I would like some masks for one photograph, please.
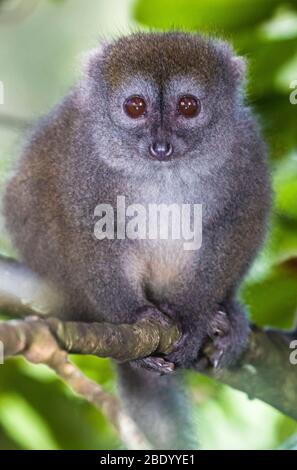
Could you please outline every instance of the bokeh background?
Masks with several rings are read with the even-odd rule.
[[[245,55],[249,62],[248,100],[259,115],[269,147],[271,169],[275,194],[275,200],[270,232],[266,245],[246,280],[241,292],[252,320],[260,325],[292,327],[297,307],[297,103],[297,46],[297,2],[277,0],[84,0],[0,0],[0,80],[3,84],[3,102],[0,106],[0,188],[1,192],[18,155],[27,127],[57,102],[79,76],[83,53],[101,40],[111,38],[130,31],[155,28],[165,30],[173,27],[219,35],[231,41],[239,54]],[[114,432],[102,416],[83,400],[77,397],[44,366],[32,366],[21,359],[14,359],[0,366],[0,449],[116,449],[122,446]],[[297,441],[297,423],[258,401],[251,401],[243,394],[192,373],[187,373],[187,385],[193,398],[200,442],[203,449],[275,449],[280,447],[295,448]],[[75,357],[76,361],[86,374],[100,382],[108,391],[117,391],[112,366],[108,360]],[[13,254],[3,223],[0,218],[0,252],[7,254]]]

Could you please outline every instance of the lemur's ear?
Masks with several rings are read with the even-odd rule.
[[[95,77],[96,75],[97,69],[98,67],[98,63],[100,63],[100,58],[103,57],[105,51],[109,45],[110,44],[106,41],[101,41],[99,46],[92,49],[86,52],[82,55],[82,64],[83,70],[85,74],[86,75],[90,77]]]
[[[246,69],[246,62],[245,58],[241,56],[237,56],[232,46],[227,42],[223,40],[216,40],[215,43],[217,49],[220,55],[224,57],[227,66],[229,77],[232,77],[235,83],[239,84],[244,81],[245,77]]]
[[[80,92],[76,94],[77,103],[78,107],[83,107],[88,101],[90,97],[90,93],[91,89],[90,82],[98,85],[100,82],[100,67],[101,61],[104,56],[105,50],[108,46],[109,43],[101,42],[99,46],[92,49],[88,51],[83,53],[80,57],[80,69],[84,78],[84,79],[80,81]]]
[[[246,60],[241,56],[232,56],[231,59],[231,70],[234,78],[237,82],[241,82],[245,79],[246,69]]]

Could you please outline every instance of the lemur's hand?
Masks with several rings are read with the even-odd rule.
[[[217,369],[221,369],[233,365],[239,357],[243,350],[248,338],[249,328],[247,319],[241,311],[233,312],[233,315],[220,309],[209,324],[209,338],[202,348],[197,361],[194,365],[194,370],[202,371],[210,367]]]
[[[179,340],[175,345],[172,352],[167,355],[166,359],[174,363],[176,368],[191,368],[193,363],[196,362],[201,346],[201,339],[203,336],[197,325],[191,323],[188,327],[189,322],[184,320],[186,319],[181,316],[181,313],[177,306],[170,304],[161,304],[160,308],[179,328],[181,332],[181,336]]]
[[[175,367],[174,363],[169,361],[164,357],[151,355],[151,356],[144,358],[135,360],[130,362],[131,366],[137,368],[143,368],[159,375],[171,374],[174,371]],[[154,307],[150,306],[143,306],[137,313],[137,318],[152,318],[157,320],[166,327],[173,323],[169,316],[166,315],[166,309],[162,311]]]

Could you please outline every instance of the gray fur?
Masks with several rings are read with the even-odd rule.
[[[157,308],[162,302],[175,305],[186,342],[167,358],[182,367],[191,367],[197,359],[202,345],[210,334],[210,322],[219,308],[225,307],[231,325],[230,344],[224,363],[230,363],[240,354],[247,338],[248,322],[234,298],[241,280],[253,260],[264,237],[270,201],[270,190],[265,148],[255,119],[243,100],[243,60],[235,57],[231,47],[221,41],[175,32],[131,35],[108,45],[91,56],[81,82],[70,93],[40,124],[25,147],[17,172],[8,185],[5,201],[6,220],[15,244],[26,263],[36,271],[62,286],[69,300],[69,309],[64,315],[74,319],[134,322],[139,308],[151,303]],[[96,240],[94,236],[94,207],[101,202],[116,205],[116,195],[126,195],[127,203],[198,203],[203,205],[203,242],[200,251],[184,252],[181,244],[161,240],[154,242],[139,240]],[[176,96],[188,93],[195,95],[201,100],[202,112],[196,117],[188,120],[177,118],[175,110]],[[122,103],[131,94],[142,94],[150,104],[147,118],[132,120],[123,112]],[[148,158],[148,145],[159,136],[170,140],[175,150],[170,161],[162,162]],[[147,403],[156,399],[159,382],[161,396],[168,378],[153,378],[156,388]],[[165,446],[175,448],[180,444],[177,435],[170,439],[170,432]],[[126,372],[127,378],[142,372]],[[181,431],[180,446],[186,446]],[[140,399],[146,400],[139,385]],[[143,384],[147,379],[147,372],[143,372]],[[136,390],[132,382],[134,405]],[[181,429],[178,417],[176,426]]]

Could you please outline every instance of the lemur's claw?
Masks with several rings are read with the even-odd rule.
[[[156,373],[159,375],[165,375],[173,373],[175,369],[175,365],[171,362],[167,361],[161,357],[149,356],[149,357],[132,361],[131,362],[132,367],[139,368],[143,368],[151,372]]]
[[[210,323],[209,336],[209,340],[205,344],[198,359],[194,365],[195,370],[202,371],[212,367],[216,370],[219,370],[224,364],[225,357],[230,347],[230,336],[231,326],[227,314],[223,311],[219,310]]]
[[[221,350],[217,350],[210,358],[210,361],[213,365],[214,369],[219,369],[221,364],[221,360],[222,360],[224,354],[224,350],[222,348]]]

